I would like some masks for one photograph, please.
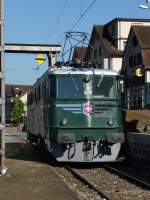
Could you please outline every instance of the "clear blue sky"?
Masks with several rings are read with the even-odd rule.
[[[36,43],[57,44],[61,41],[63,33],[69,30],[76,21],[87,8],[93,0],[42,0],[44,1],[36,0],[5,0],[5,42],[14,43]],[[104,24],[116,17],[119,18],[150,18],[150,10],[142,10],[138,8],[138,4],[143,4],[146,2],[143,0],[97,0],[94,5],[82,19],[78,25],[74,30],[87,32],[90,33],[94,24]],[[33,84],[37,78],[48,68],[47,62],[41,66],[39,70],[34,69],[37,65],[35,61],[36,55],[12,54],[6,54],[6,83],[13,84]]]

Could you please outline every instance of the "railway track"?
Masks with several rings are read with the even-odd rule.
[[[114,169],[108,165],[98,166],[95,168],[85,169],[73,168],[67,167],[66,169],[70,171],[76,177],[86,184],[96,192],[103,199],[120,200],[129,199],[129,200],[133,199],[137,199],[146,200],[150,199],[150,194],[149,185],[139,179],[136,179],[136,178],[124,173],[124,175],[118,170]]]
[[[74,169],[67,165],[65,165],[65,169],[66,169],[73,174],[74,177],[76,178],[91,189],[95,191],[103,200],[111,200],[104,192],[100,190],[90,181],[86,178],[84,177],[78,172]]]
[[[123,178],[124,178],[136,184],[137,185],[141,186],[142,187],[150,190],[150,183],[148,183],[140,179],[125,172],[116,168],[111,166],[112,165],[105,164],[104,167],[106,169],[110,171],[112,172],[110,173],[114,173],[116,174]]]

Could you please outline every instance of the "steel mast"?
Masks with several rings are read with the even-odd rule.
[[[4,174],[5,172],[5,72],[4,59],[5,55],[4,54],[5,50],[4,35],[4,0],[0,0],[0,175]]]

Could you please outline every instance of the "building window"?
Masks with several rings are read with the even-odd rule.
[[[1,67],[1,56],[0,59],[0,72],[2,70]]]
[[[103,48],[99,47],[99,56],[103,55],[102,54],[102,49]]]
[[[123,41],[123,49],[125,49],[127,41]]]
[[[129,59],[129,66],[130,68],[135,66],[142,65],[142,57],[140,53],[138,54],[133,55],[135,56],[130,56]]]
[[[0,123],[2,123],[2,105],[0,105]]]
[[[102,69],[102,64],[100,62],[99,66],[99,69]]]
[[[2,79],[0,77],[0,97],[2,97],[2,89],[1,82],[2,84]]]
[[[104,58],[104,69],[112,69],[112,58]]]
[[[146,83],[150,83],[150,71],[146,71],[146,78],[145,76]]]
[[[113,64],[112,58],[109,58],[109,69],[112,69],[114,67],[112,66]]]
[[[97,33],[97,40],[99,40],[99,35]]]
[[[112,25],[112,35],[113,39],[115,39],[116,31],[116,26],[114,25]]]
[[[94,49],[94,58],[97,58],[97,49]]]
[[[109,59],[108,58],[104,58],[104,69],[109,69]]]
[[[96,65],[93,61],[92,64],[92,68],[96,68]]]
[[[96,61],[95,64],[95,68],[98,69],[98,65]]]

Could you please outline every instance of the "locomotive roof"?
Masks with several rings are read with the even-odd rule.
[[[61,68],[49,69],[48,73],[51,74],[55,74],[55,75],[59,74],[58,75],[62,74],[66,75],[64,74],[68,75],[66,74],[70,75],[68,74],[76,75],[81,74],[85,75],[83,74],[88,75],[102,75],[100,74],[107,75],[117,75],[119,74],[115,71],[111,70],[98,69],[90,68],[76,68],[65,67]]]
[[[42,80],[49,75],[62,75],[60,74],[65,75],[108,75],[112,76],[111,75],[115,76],[119,74],[115,71],[111,70],[98,69],[90,68],[75,68],[67,67],[63,67],[61,68],[51,68],[47,70],[49,71],[46,71],[39,79],[38,77],[36,81],[33,85],[33,87],[35,86]]]

